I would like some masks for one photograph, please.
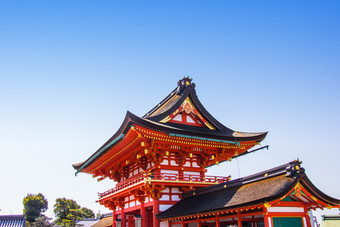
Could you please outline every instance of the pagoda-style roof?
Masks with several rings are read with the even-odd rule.
[[[178,82],[178,86],[170,94],[151,110],[141,118],[129,112],[128,111],[121,126],[115,134],[90,157],[84,162],[74,164],[73,167],[79,172],[99,157],[116,144],[124,140],[124,135],[130,130],[132,126],[138,126],[161,133],[165,133],[171,136],[173,136],[206,140],[236,144],[243,142],[254,141],[258,143],[262,141],[266,136],[267,132],[254,133],[240,132],[232,130],[228,128],[216,120],[204,107],[200,102],[196,94],[195,85],[189,78],[184,78]]]
[[[214,118],[204,107],[199,100],[196,94],[195,84],[190,82],[193,80],[188,78],[184,78],[178,82],[178,86],[164,99],[146,114],[143,117],[143,119],[147,119],[154,122],[161,123],[164,125],[170,126],[187,131],[191,133],[196,132],[200,134],[207,134],[211,135],[231,138],[235,140],[242,138],[245,138],[257,136],[260,138],[264,139],[266,132],[258,133],[254,133],[238,132],[231,129],[225,126]],[[184,111],[188,113],[192,113],[201,122],[203,127],[196,127],[190,124],[184,124],[180,122],[172,121],[177,113]]]
[[[300,167],[300,161],[294,161],[289,163],[249,176],[233,180],[220,184],[203,188],[183,194],[183,199],[167,210],[157,215],[158,219],[167,219],[175,217],[180,217],[225,210],[263,206],[272,206],[282,201],[302,201],[308,203],[311,209],[336,206],[334,207],[339,207],[340,201],[329,196],[323,193],[311,183],[307,176],[304,169]]]

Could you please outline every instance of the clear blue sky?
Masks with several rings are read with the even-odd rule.
[[[28,193],[43,193],[48,199],[50,209],[45,213],[53,218],[53,205],[56,198],[63,197],[75,199],[79,204],[97,211],[107,212],[95,202],[97,194],[114,186],[111,181],[96,182],[90,175],[80,174],[75,178],[71,164],[85,160],[119,128],[127,110],[141,116],[166,96],[183,76],[191,76],[195,83],[200,100],[218,120],[234,130],[245,131],[270,131],[263,145],[270,144],[270,150],[258,152],[239,159],[241,176],[267,169],[300,158],[311,180],[325,193],[336,198],[340,198],[339,164],[340,150],[337,143],[340,136],[340,94],[339,90],[340,80],[340,3],[335,1],[38,1],[0,1],[0,172],[1,176],[0,199],[0,214],[22,213],[22,199]],[[210,174],[238,176],[237,162],[233,161],[208,170]]]

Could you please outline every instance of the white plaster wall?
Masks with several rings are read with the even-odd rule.
[[[171,189],[172,193],[182,193],[178,190],[179,189],[175,187]]]
[[[176,174],[178,174],[178,171],[176,170],[171,170],[161,169],[161,171],[159,172],[163,173]]]
[[[199,165],[197,165],[197,162],[193,162],[192,165],[192,167],[199,167]]]
[[[170,200],[169,195],[161,195],[163,196],[159,199],[162,201],[169,201]]]
[[[267,210],[269,212],[304,212],[304,208],[302,207],[268,207]]]
[[[169,163],[169,161],[165,159],[164,159],[162,163],[160,164],[163,165],[168,165]]]
[[[167,221],[163,222],[160,222],[160,227],[169,227],[169,222]]]
[[[172,195],[171,198],[172,201],[179,201],[180,199],[178,195]]]
[[[184,174],[191,175],[200,175],[200,172],[188,171],[183,171]]]
[[[184,162],[186,163],[182,166],[186,167],[190,167],[190,162],[186,161],[188,162]]]

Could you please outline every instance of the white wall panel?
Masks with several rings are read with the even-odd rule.
[[[269,212],[304,212],[304,208],[302,207],[268,207],[267,210]]]

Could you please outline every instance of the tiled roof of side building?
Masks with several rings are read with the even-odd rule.
[[[80,227],[90,227],[96,223],[101,219],[99,218],[95,219],[85,219],[77,221],[76,221],[75,225],[76,224],[75,226]]]
[[[315,187],[306,176],[303,168],[300,168],[298,160],[281,166],[246,177],[237,179],[224,183],[204,188],[189,192],[183,195],[183,199],[167,210],[156,216],[160,219],[163,219],[177,217],[213,211],[223,210],[266,203],[280,198],[290,191],[298,182],[310,189],[317,198],[334,206],[340,206],[340,201],[324,194]]]
[[[26,217],[25,219],[24,215],[0,215],[0,227],[25,227],[26,225]]]
[[[106,217],[102,218],[100,221],[96,222],[93,226],[92,224],[92,227],[111,227],[113,223],[113,218],[111,217]]]

